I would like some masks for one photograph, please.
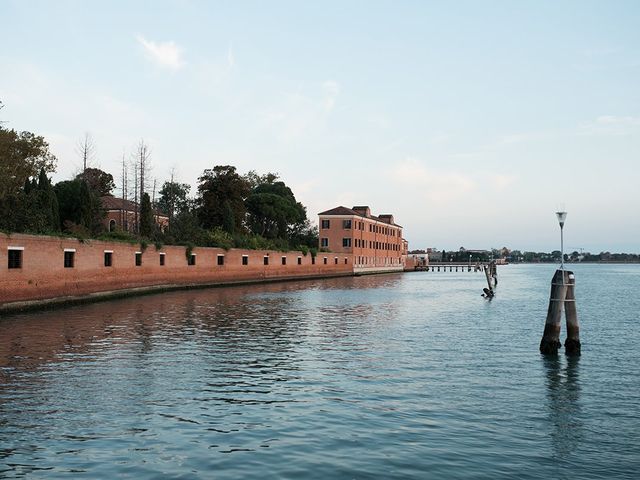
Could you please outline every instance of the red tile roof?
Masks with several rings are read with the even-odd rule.
[[[106,210],[118,210],[133,211],[137,208],[137,204],[135,202],[125,199],[119,198],[112,196],[102,196],[101,199],[102,208]],[[161,212],[158,210],[154,210],[154,214],[160,216],[166,216],[166,214]]]
[[[339,206],[332,209],[319,213],[318,215],[323,216],[343,216],[345,215],[362,217],[363,218],[368,218],[402,228],[401,226],[393,222],[393,216],[388,214],[382,215],[378,217],[371,215],[367,217],[367,216],[362,213],[362,210],[358,211],[343,206]],[[358,209],[369,208],[367,207],[353,207]]]

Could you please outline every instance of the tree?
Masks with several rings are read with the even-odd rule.
[[[182,212],[189,210],[191,206],[191,201],[188,197],[191,188],[190,184],[171,182],[165,182],[159,192],[159,198],[157,204],[157,208],[162,212],[168,214],[170,226],[174,217]]]
[[[147,192],[143,193],[142,198],[140,209],[140,235],[144,237],[150,238],[154,230],[155,225],[154,216],[149,195]]]
[[[255,170],[252,170],[243,176],[248,183],[251,190],[255,189],[257,187],[262,184],[270,184],[279,178],[279,174],[270,172],[262,175],[258,174]]]
[[[97,168],[88,167],[81,173],[76,176],[76,179],[82,180],[86,182],[90,190],[96,194],[99,197],[110,195],[112,191],[116,186],[112,175]]]
[[[224,165],[205,170],[199,179],[198,192],[198,214],[202,226],[207,229],[224,225],[225,214],[229,216],[229,208],[224,206],[227,201],[233,216],[233,229],[237,232],[242,230],[246,213],[245,200],[250,191],[249,184],[247,180],[238,174],[234,166]]]
[[[14,130],[8,130],[0,127],[0,199],[10,195],[15,195],[20,192],[28,179],[37,176],[42,169],[46,173],[51,173],[55,171],[56,163],[56,157],[50,153],[48,144],[43,137],[24,131],[19,133]]]
[[[93,234],[98,234],[104,229],[103,222],[106,213],[102,207],[99,197],[94,191],[90,190],[88,184],[82,180],[77,178],[70,181],[63,181],[56,184],[54,188],[59,205],[59,209],[60,223],[63,229],[72,233]]]
[[[307,219],[305,207],[297,201],[290,188],[281,182],[259,184],[247,199],[248,223],[250,230],[255,234],[272,239],[278,238],[287,240],[294,229],[300,230]]]
[[[48,178],[44,169],[41,169],[38,177],[37,200],[36,205],[38,209],[42,214],[43,218],[43,231],[58,231],[60,228],[59,207],[56,195]]]
[[[85,172],[90,164],[93,159],[94,161],[96,148],[90,133],[86,132],[83,138],[79,140],[77,145],[76,150],[82,161],[83,166],[82,171]]]

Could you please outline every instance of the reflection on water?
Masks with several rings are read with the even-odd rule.
[[[584,338],[582,357],[539,357],[538,346],[544,323],[550,269],[517,266],[501,269],[500,294],[490,304],[479,296],[485,276],[464,272],[389,275],[166,293],[0,319],[0,477],[59,478],[74,473],[81,478],[255,478],[543,478],[627,478],[640,469],[640,413],[640,353],[635,348],[617,349],[618,338],[625,337],[631,346],[640,342],[633,301],[615,306],[605,328],[597,319],[598,305],[581,299],[595,299],[600,277],[577,273]],[[604,277],[608,285],[616,282],[615,270]]]
[[[563,460],[573,455],[583,436],[581,419],[579,364],[580,356],[570,356],[546,355],[541,356],[545,369],[547,384],[547,392],[549,415],[549,422],[551,426],[552,452],[555,459]]]

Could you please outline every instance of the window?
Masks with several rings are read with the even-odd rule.
[[[136,252],[135,255],[135,265],[137,266],[141,266],[142,264],[142,252]]]
[[[18,269],[22,268],[22,254],[23,248],[8,248],[8,269]]]
[[[109,231],[112,232],[116,230],[116,220],[112,219],[109,222]]]
[[[191,254],[188,258],[188,265],[191,266],[195,266],[196,264],[196,254]]]
[[[217,256],[217,265],[219,266],[223,266],[224,264],[224,255],[220,254],[218,255]]]
[[[248,265],[248,255],[242,255],[242,265]]]
[[[346,264],[348,264],[348,260],[346,257],[344,260],[345,265]]]
[[[334,264],[336,264],[337,266],[338,262],[338,257],[335,257],[334,260]]]
[[[326,266],[327,262],[327,257],[323,257],[323,262]]]
[[[264,257],[263,261],[265,266],[269,265],[269,258],[268,256],[264,256]]]
[[[311,259],[312,261],[312,265],[315,265],[316,263],[316,257],[312,256]]]
[[[342,246],[345,247],[351,247],[351,238],[343,238],[342,241]]]
[[[321,238],[321,247],[328,247],[329,242],[328,239],[329,238]]]
[[[112,262],[113,252],[111,251],[104,251],[104,266],[107,267],[112,267]]]
[[[302,264],[302,259],[301,257],[297,257],[297,264],[300,265]]]
[[[343,229],[351,229],[352,227],[352,220],[343,220]]]
[[[74,266],[74,262],[75,250],[73,250],[69,249],[64,251],[64,267],[67,268],[73,268]]]
[[[281,260],[282,265],[286,265],[287,263],[287,257],[282,255]]]
[[[165,264],[165,253],[160,253],[159,256],[159,262],[160,266],[164,266]]]
[[[326,219],[322,219],[324,220],[321,220],[321,228],[324,229],[329,229],[330,227],[330,220]]]

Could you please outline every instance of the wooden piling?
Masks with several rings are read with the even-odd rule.
[[[556,354],[561,345],[560,340],[560,333],[562,312],[566,297],[568,284],[565,276],[567,272],[559,269],[555,273],[552,280],[548,310],[543,336],[540,345],[540,352],[544,354]]]
[[[565,353],[568,355],[581,355],[581,345],[579,337],[579,327],[576,304],[575,293],[575,275],[571,272],[567,272],[567,290],[564,304],[565,310],[567,333],[567,337],[565,341]]]

